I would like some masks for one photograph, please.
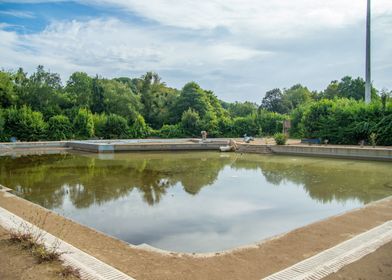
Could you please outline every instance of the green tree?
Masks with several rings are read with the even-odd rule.
[[[93,79],[83,72],[74,72],[70,77],[65,88],[65,91],[70,94],[70,97],[74,106],[76,107],[89,108],[92,104],[92,99]]]
[[[282,114],[288,113],[289,109],[286,105],[284,100],[283,99],[283,94],[281,90],[277,88],[266,92],[265,96],[262,101],[260,108],[261,109]]]
[[[91,138],[94,134],[94,123],[92,114],[89,110],[84,108],[80,108],[73,122],[73,126],[75,134],[75,136],[79,139],[87,139]]]
[[[288,110],[288,112],[290,112],[296,108],[304,104],[311,102],[313,99],[313,95],[309,90],[308,88],[303,86],[299,84],[297,84],[288,89],[284,90],[283,97],[283,101],[284,105]]]
[[[174,117],[175,123],[180,119],[179,116],[182,116],[184,112],[191,109],[199,114],[199,118],[203,118],[207,112],[212,110],[211,104],[209,104],[209,100],[207,95],[205,91],[201,89],[199,85],[195,82],[191,82],[186,84],[183,88],[179,97],[172,113]]]
[[[16,104],[17,97],[14,90],[14,86],[12,74],[4,71],[0,71],[0,108],[7,108]]]
[[[48,130],[47,135],[50,140],[66,140],[71,138],[72,136],[72,125],[68,117],[63,115],[58,115],[51,117],[48,122]]]

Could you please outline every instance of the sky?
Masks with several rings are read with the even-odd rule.
[[[323,90],[333,80],[339,80],[345,75],[365,77],[365,30],[366,0],[180,0],[81,0],[77,1],[47,0],[0,0],[0,68],[13,71],[22,66],[30,75],[40,64],[51,71],[60,74],[64,84],[73,72],[83,71],[93,76],[98,75],[109,78],[122,76],[129,77],[139,77],[148,71],[157,72],[168,86],[182,88],[188,81],[195,81],[205,89],[213,90],[218,97],[226,101],[250,101],[260,103],[266,91],[275,88],[285,88],[300,83],[312,90]],[[392,90],[392,0],[372,0],[372,80],[375,88]]]

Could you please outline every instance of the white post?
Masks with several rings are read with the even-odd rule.
[[[370,104],[371,100],[371,1],[367,0],[367,8],[366,29],[366,74],[365,95],[365,102]]]

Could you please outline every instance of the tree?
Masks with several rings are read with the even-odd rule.
[[[228,111],[231,117],[235,118],[236,117],[245,117],[249,115],[254,114],[257,112],[257,104],[254,104],[256,103],[245,101],[247,102],[239,102],[229,103],[228,106]]]
[[[268,111],[283,114],[287,113],[289,109],[287,107],[283,99],[283,94],[280,89],[276,88],[266,92],[265,96],[262,101],[260,108]]]
[[[78,139],[87,139],[91,138],[94,134],[94,124],[93,117],[90,111],[89,110],[84,108],[80,108],[73,122],[74,129],[75,135]]]
[[[83,72],[74,72],[70,77],[65,88],[65,91],[70,94],[74,106],[82,108],[89,108],[92,104],[92,99],[93,79]]]
[[[299,84],[297,84],[288,89],[284,90],[283,97],[283,101],[284,105],[288,110],[288,112],[290,112],[296,108],[302,105],[310,102],[314,99],[312,94],[307,87],[305,87]]]
[[[186,84],[183,88],[175,106],[173,112],[175,122],[177,122],[186,110],[192,109],[193,111],[198,113],[199,117],[203,118],[206,113],[213,109],[209,103],[208,97],[205,91],[201,89],[199,85],[195,82],[191,82]]]
[[[16,104],[16,101],[17,97],[14,90],[14,86],[12,74],[4,71],[0,71],[0,108],[7,108]]]

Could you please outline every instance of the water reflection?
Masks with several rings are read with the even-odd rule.
[[[391,163],[291,157],[188,152],[184,153],[136,153],[105,156],[86,154],[73,154],[29,156],[14,158],[0,157],[0,183],[15,190],[18,195],[90,226],[134,244],[147,243],[164,249],[201,252],[225,249],[250,243],[341,212],[387,196],[392,195]]]
[[[174,153],[170,154],[154,153],[150,154],[140,153],[113,155],[107,159],[92,155],[65,154],[59,155],[26,156],[13,159],[6,157],[1,158],[0,165],[0,173],[1,183],[15,190],[20,196],[30,199],[47,208],[59,208],[62,204],[65,196],[69,195],[71,202],[78,208],[85,208],[95,204],[100,204],[126,196],[134,189],[138,190],[147,204],[152,205],[159,203],[162,198],[173,185],[180,184],[187,193],[193,195],[198,194],[203,187],[213,185],[222,169],[227,166],[235,170],[253,170],[261,172],[267,182],[273,185],[284,185],[287,181],[302,186],[312,198],[324,203],[334,200],[343,201],[350,199],[357,199],[363,203],[367,203],[384,197],[392,192],[392,167],[390,163],[352,161],[268,156],[264,157],[252,155],[222,155],[214,153]]]

